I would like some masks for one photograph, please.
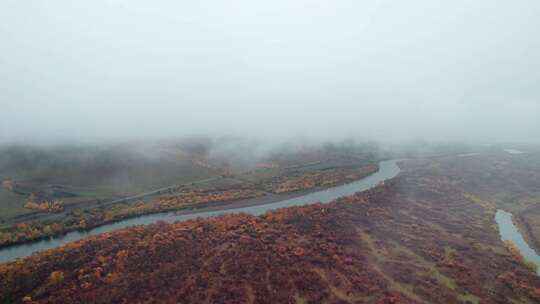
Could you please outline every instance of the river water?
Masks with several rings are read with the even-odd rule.
[[[499,209],[496,213],[495,219],[499,227],[500,234],[502,240],[509,240],[513,242],[520,251],[523,257],[527,260],[535,262],[538,265],[540,265],[540,256],[530,247],[524,239],[522,235],[514,224],[512,220],[512,214],[508,212]],[[537,274],[540,275],[540,268]]]
[[[357,192],[364,191],[372,188],[380,182],[394,177],[398,175],[400,170],[397,164],[398,160],[390,160],[380,162],[378,171],[360,180],[347,184],[308,194],[294,198],[267,204],[231,209],[184,214],[177,212],[162,213],[145,215],[138,217],[127,219],[114,223],[101,226],[84,231],[78,231],[70,232],[65,235],[28,243],[7,247],[0,250],[0,262],[10,261],[20,257],[24,257],[36,252],[60,246],[90,236],[131,226],[154,223],[158,221],[172,222],[179,221],[183,221],[196,218],[205,218],[218,215],[243,212],[255,215],[259,215],[271,210],[279,208],[305,205],[318,202],[327,203],[340,197],[351,195]]]

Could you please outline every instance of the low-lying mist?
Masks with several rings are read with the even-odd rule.
[[[210,6],[164,0],[149,4],[143,1],[101,0],[83,3],[62,0],[54,3],[47,2],[3,1],[0,5],[2,51],[0,57],[0,142],[23,144],[114,144],[119,142],[167,140],[188,137],[241,137],[272,146],[302,140],[319,142],[347,140],[388,142],[425,141],[475,143],[538,142],[540,103],[540,40],[537,32],[540,27],[540,5],[538,1],[406,1],[275,1],[255,4],[250,1],[216,1]]]

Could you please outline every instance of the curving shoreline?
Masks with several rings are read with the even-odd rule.
[[[110,224],[131,218],[152,214],[158,214],[212,206],[219,206],[219,210],[224,205],[239,202],[241,207],[243,202],[251,202],[251,198],[257,202],[268,203],[288,199],[290,194],[297,196],[357,181],[378,171],[379,167],[374,164],[358,167],[357,175],[344,177],[330,184],[321,183],[313,188],[304,189],[300,186],[299,190],[289,189],[277,193],[273,191],[263,190],[255,188],[237,188],[233,187],[214,191],[219,197],[206,199],[204,194],[196,194],[203,202],[192,201],[181,202],[180,194],[176,200],[174,194],[169,191],[173,189],[180,189],[186,186],[191,186],[201,183],[205,183],[216,178],[196,181],[188,184],[171,186],[117,200],[95,204],[81,208],[78,212],[88,212],[89,216],[67,216],[68,212],[73,212],[73,207],[69,208],[60,213],[39,214],[40,220],[33,223],[19,222],[26,225],[18,229],[15,221],[4,230],[0,232],[0,249],[13,246],[61,236],[74,231],[86,231],[104,225]],[[103,207],[140,199],[144,197],[149,198],[140,206],[125,206],[115,212]],[[159,195],[160,193],[169,195],[164,197],[164,205]],[[72,219],[66,226],[62,221],[70,218]],[[51,219],[50,223],[46,218]]]
[[[522,213],[518,214],[513,214],[513,222],[516,227],[530,247],[538,254],[540,253],[540,245],[538,240],[534,235],[529,224],[523,217]]]
[[[513,221],[515,217],[513,214],[500,209],[496,211],[495,220],[499,228],[499,232],[501,240],[504,241],[508,240],[512,242],[519,250],[521,254],[526,261],[531,261],[538,265],[540,264],[540,257],[535,251],[527,242],[524,236],[521,232],[518,226]],[[537,270],[537,275],[540,275],[540,270]]]
[[[204,218],[223,214],[240,213],[261,214],[269,210],[286,207],[297,206],[319,202],[329,202],[339,197],[349,195],[372,188],[382,181],[395,177],[401,171],[397,164],[398,160],[388,160],[379,162],[379,170],[368,176],[350,183],[325,189],[313,189],[306,191],[268,196],[224,203],[220,205],[202,206],[185,210],[142,215],[91,228],[85,231],[71,231],[64,235],[11,246],[0,249],[0,262],[6,262],[30,255],[35,252],[61,246],[67,243],[79,240],[88,236],[136,225],[141,225],[153,223],[159,221],[171,222],[188,220],[199,217]]]

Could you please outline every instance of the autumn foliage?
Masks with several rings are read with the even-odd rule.
[[[39,201],[30,200],[26,202],[24,206],[25,208],[37,210],[45,212],[54,213],[62,212],[64,210],[64,206],[62,201],[57,200],[53,201],[45,201],[47,200]]]
[[[261,191],[245,189],[231,189],[227,190],[205,191],[187,190],[146,202],[140,201],[124,205],[118,205],[107,208],[98,208],[87,210],[84,212],[72,212],[71,216],[72,220],[61,223],[42,223],[38,222],[18,224],[8,229],[0,230],[0,246],[4,246],[48,237],[80,229],[86,229],[113,222],[127,218],[146,214],[171,211],[180,209],[192,205],[231,201],[256,197],[263,195]],[[25,204],[26,208],[34,209],[46,212],[59,212],[63,210],[63,205],[60,201],[48,202],[47,201],[37,202],[34,198]]]
[[[515,259],[517,261],[524,264],[536,273],[538,270],[538,266],[534,261],[530,261],[525,259],[516,245],[510,240],[504,240],[503,243],[510,253]]]
[[[41,239],[81,229],[88,229],[128,218],[147,214],[172,211],[203,204],[224,203],[269,195],[265,191],[255,186],[249,184],[225,189],[212,189],[208,190],[196,189],[181,189],[173,193],[161,196],[149,201],[139,201],[123,204],[118,204],[103,208],[88,209],[83,212],[76,210],[69,213],[70,219],[62,222],[42,222],[36,221],[14,226],[0,230],[0,247]],[[282,193],[330,187],[362,178],[378,170],[378,165],[368,165],[363,167],[353,169],[345,168],[339,168],[330,170],[316,171],[299,175],[287,174],[268,182],[271,192]],[[64,210],[64,203],[57,200],[53,201],[39,200],[35,195],[31,195],[24,207],[35,210],[52,213],[58,213]],[[196,163],[202,166],[207,163],[202,161]]]
[[[317,187],[329,187],[353,181],[364,177],[377,171],[379,166],[374,165],[370,165],[354,169],[344,168],[312,172],[301,174],[295,177],[288,177],[285,179],[276,181],[271,191],[275,193],[282,193],[307,190]]]
[[[95,236],[7,264],[0,264],[0,302],[15,303],[25,300],[35,303],[382,303],[540,303],[540,279],[525,266],[506,253],[493,224],[494,211],[468,198],[446,178],[424,171],[423,175],[404,175],[368,191],[339,199],[331,203],[281,209],[258,216],[242,214],[168,224],[162,222],[150,225],[133,227]]]

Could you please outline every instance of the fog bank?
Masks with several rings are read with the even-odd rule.
[[[538,142],[540,105],[540,2],[533,0],[506,1],[500,0],[456,1],[400,0],[340,1],[215,1],[211,3],[187,3],[169,0],[152,1],[98,0],[83,3],[65,0],[40,2],[5,0],[0,3],[0,37],[2,44],[0,61],[0,142],[32,143],[156,139],[190,136],[242,136],[270,142],[285,142],[300,138],[323,141],[349,138],[384,141],[423,140],[481,142]]]

